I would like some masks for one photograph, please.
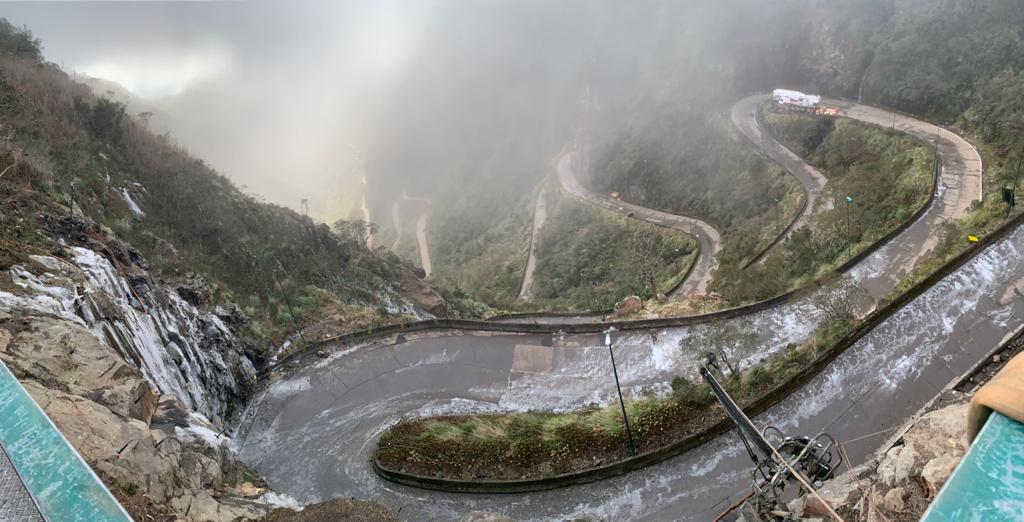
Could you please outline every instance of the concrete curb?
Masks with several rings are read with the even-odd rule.
[[[386,480],[410,486],[441,491],[465,493],[520,493],[546,490],[597,481],[640,469],[678,455],[703,443],[732,428],[729,420],[722,420],[708,428],[669,445],[623,460],[595,468],[544,478],[520,480],[461,480],[422,476],[383,468],[374,455],[371,459],[376,473]],[[1024,214],[1019,214],[961,252],[884,306],[873,311],[856,327],[824,352],[818,355],[812,363],[784,383],[769,391],[743,409],[751,418],[777,404],[807,383],[850,347],[880,324],[979,253],[1017,228],[1024,220]]]

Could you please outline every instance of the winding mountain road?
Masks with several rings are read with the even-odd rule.
[[[565,410],[613,400],[615,390],[606,351],[598,335],[498,334],[468,331],[438,331],[381,338],[356,347],[336,347],[327,359],[312,358],[298,368],[278,370],[273,383],[252,402],[248,419],[237,438],[242,460],[259,468],[274,488],[307,503],[342,496],[379,499],[412,519],[452,520],[471,510],[499,511],[520,520],[545,520],[597,512],[613,520],[708,520],[748,491],[748,460],[734,434],[725,434],[689,452],[643,470],[600,482],[523,495],[468,495],[419,490],[382,481],[368,461],[376,434],[403,416],[539,409]],[[1023,312],[1024,266],[1016,261],[1024,250],[1023,227],[984,250],[862,338],[809,383],[756,420],[776,424],[789,433],[811,435],[825,429],[846,444],[854,465],[864,460],[881,439],[870,434],[896,426],[1013,329]],[[929,251],[941,221],[962,216],[981,174],[976,151],[954,134],[944,131],[937,139],[943,166],[938,195],[920,219],[853,269],[849,276],[876,295],[892,290],[907,267]],[[624,395],[669,391],[671,378],[681,374],[696,379],[692,361],[698,354],[682,354],[678,342],[708,326],[698,325],[616,334],[616,356]],[[751,351],[731,354],[745,368],[808,338],[823,319],[808,297],[745,316],[760,340]],[[920,137],[927,124],[898,116],[897,128]],[[525,352],[549,353],[549,365],[524,367]],[[576,183],[565,157],[558,163],[561,182]]]
[[[771,98],[769,94],[747,96],[734,104],[731,111],[731,119],[733,123],[750,142],[757,146],[788,173],[797,179],[804,191],[807,203],[783,233],[784,235],[803,226],[813,223],[813,218],[833,208],[833,203],[826,193],[827,178],[818,170],[807,163],[771,136],[766,130],[762,129],[757,117],[757,112],[760,105]]]
[[[536,267],[536,242],[540,231],[543,227],[547,217],[545,199],[545,195],[547,188],[547,178],[545,178],[535,197],[533,220],[527,256],[518,296],[520,300],[527,301],[532,298],[533,275]]]
[[[430,254],[426,235],[426,231],[431,201],[426,198],[420,197],[408,196],[407,192],[403,192],[399,200],[396,200],[392,205],[392,215],[393,225],[396,231],[396,236],[391,247],[392,252],[396,250],[402,238],[403,230],[401,220],[401,214],[399,206],[401,201],[409,201],[421,203],[415,226],[418,249],[422,268],[427,276],[431,275],[432,267]]]
[[[695,292],[705,293],[713,272],[717,265],[715,258],[722,245],[720,234],[711,224],[699,219],[648,208],[595,192],[583,186],[577,178],[577,168],[571,154],[567,153],[558,160],[557,171],[560,182],[566,191],[580,198],[628,217],[660,226],[676,229],[692,236],[698,241],[700,250],[693,269],[685,282],[670,292],[670,297],[684,297]]]

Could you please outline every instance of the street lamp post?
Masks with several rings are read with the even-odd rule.
[[[281,293],[283,297],[292,320],[295,331],[303,345],[304,346],[308,346],[305,340],[301,329],[298,323],[288,296],[283,287],[276,277],[276,273],[280,270],[276,267],[272,272],[272,278]],[[283,268],[279,268],[282,272]]]
[[[1019,157],[1013,184],[1010,189],[1010,194],[1006,216],[1008,218],[1012,209],[1015,204],[1015,193],[1020,174],[1022,162],[1024,162],[1024,148],[1023,146]]]
[[[847,235],[848,249],[852,248],[851,219],[850,218],[850,207],[854,199],[850,196],[846,196],[847,231]],[[852,256],[852,249],[850,255]]]
[[[623,417],[625,430],[627,435],[627,444],[631,455],[636,455],[636,451],[629,424],[627,414],[625,408],[617,373],[613,350],[612,348],[611,333],[617,330],[613,327],[609,327],[604,333],[605,337],[605,343],[608,348],[612,364],[618,397]]]

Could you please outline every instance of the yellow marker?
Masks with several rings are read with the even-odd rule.
[[[969,242],[976,242],[978,241],[978,237],[973,235],[968,235],[967,238]]]

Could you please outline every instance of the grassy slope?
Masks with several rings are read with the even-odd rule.
[[[435,208],[428,226],[428,230],[434,273],[432,277],[453,290],[451,295],[462,304],[461,308],[473,315],[482,315],[494,312],[493,308],[514,310],[518,305],[516,300],[525,262],[531,226],[531,201],[528,194],[515,198],[516,205],[502,204],[499,208],[508,209],[507,213],[484,220],[466,220],[464,209]]]
[[[772,162],[763,159],[758,150],[737,132],[725,115],[693,110],[674,114],[668,112],[641,126],[632,127],[629,132],[613,141],[598,158],[591,170],[593,188],[604,192],[619,191],[624,199],[651,207],[705,219],[719,230],[725,242],[718,261],[724,265],[740,265],[766,245],[794,217],[802,196],[799,185]]]
[[[654,270],[659,292],[665,292],[677,283],[695,260],[696,241],[680,232],[640,222],[609,212],[573,198],[558,188],[546,192],[547,220],[537,239],[537,262],[534,284],[535,306],[548,309],[606,309],[623,297],[635,294],[650,297],[650,286],[638,276],[637,265],[642,263],[636,252],[649,252],[648,262]]]

